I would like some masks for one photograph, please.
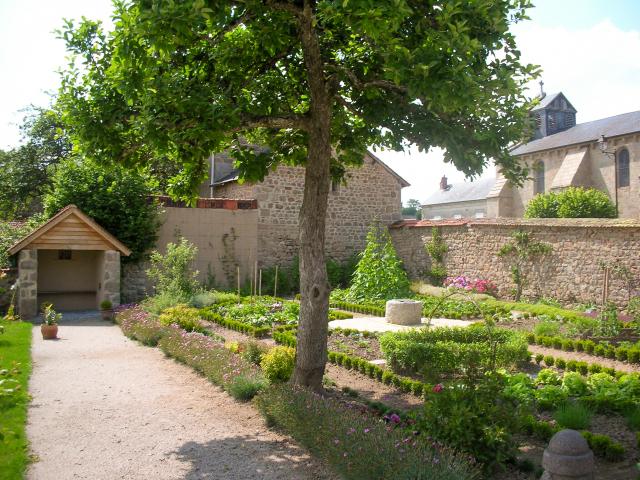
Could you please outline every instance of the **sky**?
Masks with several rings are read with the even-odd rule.
[[[528,12],[531,20],[512,26],[524,62],[541,65],[545,91],[551,93],[562,91],[577,110],[577,119],[580,123],[640,109],[640,0],[533,0],[535,7]],[[46,106],[59,85],[58,70],[66,65],[66,54],[62,40],[57,39],[54,31],[63,27],[63,19],[78,19],[84,17],[101,20],[110,25],[111,0],[0,0],[0,148],[6,149],[17,145],[20,140],[18,127],[24,115],[21,111],[29,105]],[[442,151],[434,149],[428,153],[377,151],[377,155],[412,185],[403,190],[403,201],[413,198],[423,201],[436,190],[443,175],[453,184],[465,181],[464,175],[442,160]],[[537,95],[540,88],[536,80],[530,87],[530,95]],[[495,169],[490,166],[482,176],[495,176]]]

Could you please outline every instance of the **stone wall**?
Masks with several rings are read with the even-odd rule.
[[[430,240],[433,226],[440,228],[443,239],[449,249],[444,259],[449,275],[462,275],[493,280],[498,287],[500,296],[509,297],[514,286],[511,280],[508,265],[497,253],[500,247],[509,241],[513,233],[519,229],[530,232],[534,240],[545,242],[552,246],[552,252],[541,260],[529,265],[529,284],[523,294],[528,297],[552,297],[567,303],[601,301],[604,277],[600,262],[618,262],[629,268],[636,279],[640,280],[640,221],[630,220],[578,219],[549,219],[527,220],[503,219],[487,219],[472,221],[407,221],[394,225],[390,230],[396,248],[412,278],[423,278],[431,262],[425,250],[425,243]],[[610,300],[624,306],[629,295],[623,281],[613,278],[610,281]]]
[[[18,273],[17,310],[21,317],[25,319],[29,319],[34,317],[38,314],[37,291],[38,267],[38,250],[24,249],[19,252],[18,263]]]
[[[176,203],[164,202],[164,211],[155,249],[162,253],[166,251],[167,244],[171,242],[175,243],[182,235],[199,249],[193,269],[199,272],[198,279],[204,284],[235,287],[237,280],[237,269],[240,268],[241,284],[248,279],[258,254],[258,216],[255,202],[244,202],[226,199],[203,199],[198,202],[198,207],[190,208]],[[149,264],[145,262],[135,264],[125,263],[122,268],[121,290],[123,303],[138,301],[153,292],[153,287],[146,274]]]

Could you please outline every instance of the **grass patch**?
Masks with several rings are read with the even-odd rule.
[[[23,322],[4,323],[5,333],[0,336],[0,380],[5,380],[0,388],[0,479],[14,480],[22,478],[28,461],[28,446],[25,430],[28,400],[28,381],[31,370],[31,357],[30,353],[32,324]],[[3,388],[17,386],[18,391],[11,396],[1,394]],[[16,384],[6,380],[15,380]]]
[[[579,403],[565,403],[560,405],[554,414],[554,418],[561,427],[577,430],[585,430],[589,428],[592,414],[591,410]]]

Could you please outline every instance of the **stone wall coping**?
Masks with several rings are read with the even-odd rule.
[[[169,196],[155,196],[155,197],[163,207],[180,208],[191,208],[214,209],[239,210],[254,210],[258,208],[257,201],[256,199],[240,199],[218,198],[198,198],[194,205],[189,205],[185,202],[172,200]]]
[[[454,219],[432,220],[403,220],[390,225],[390,228],[425,228],[459,226],[490,226],[523,227],[594,228],[631,228],[640,229],[640,221],[636,219],[603,219],[589,218],[539,219],[503,218],[493,218],[491,219]]]

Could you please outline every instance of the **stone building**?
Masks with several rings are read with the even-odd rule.
[[[437,220],[449,218],[459,219],[462,218],[483,218],[487,216],[487,196],[492,189],[495,183],[495,178],[490,178],[482,179],[472,182],[464,182],[453,184],[448,184],[447,177],[443,176],[440,182],[439,189],[427,199],[422,207],[422,218]]]
[[[531,141],[514,147],[511,153],[530,169],[531,174],[522,187],[514,186],[498,173],[492,187],[486,194],[486,218],[522,217],[529,202],[535,195],[553,191],[557,192],[570,187],[596,188],[606,193],[617,207],[620,218],[638,218],[640,214],[640,204],[637,200],[640,192],[640,111],[626,113],[576,125],[576,110],[563,93],[549,94],[541,93],[541,101],[530,113],[535,126],[535,132]],[[447,203],[444,214],[436,214],[446,219],[450,213],[461,211],[467,207],[464,189],[459,190],[460,201],[456,199],[451,188],[453,200]],[[445,206],[437,201],[447,193],[434,194],[435,201],[428,200],[422,210],[432,212]],[[465,187],[471,191],[480,182],[472,182]],[[434,218],[434,214],[430,213],[422,218]],[[475,216],[462,214],[462,218]],[[479,204],[482,198],[474,198]]]
[[[19,314],[24,318],[34,317],[42,303],[52,303],[57,310],[76,310],[97,309],[103,300],[108,300],[114,305],[120,304],[120,257],[130,255],[130,250],[118,240],[75,206],[70,204],[34,231],[17,242],[7,251],[11,255],[18,255],[18,278],[16,302]]]
[[[270,172],[262,182],[250,183],[238,183],[238,171],[233,168],[232,161],[227,155],[219,154],[211,158],[214,181],[209,185],[202,185],[201,193],[217,198],[256,199],[258,208],[257,228],[258,242],[258,258],[261,265],[289,264],[298,251],[298,217],[304,190],[304,171],[303,167],[281,166]],[[330,192],[327,216],[326,253],[333,258],[341,261],[363,248],[367,231],[372,222],[379,221],[387,225],[401,219],[401,189],[410,184],[402,178],[373,154],[368,152],[361,166],[348,168],[343,182],[332,182]]]

